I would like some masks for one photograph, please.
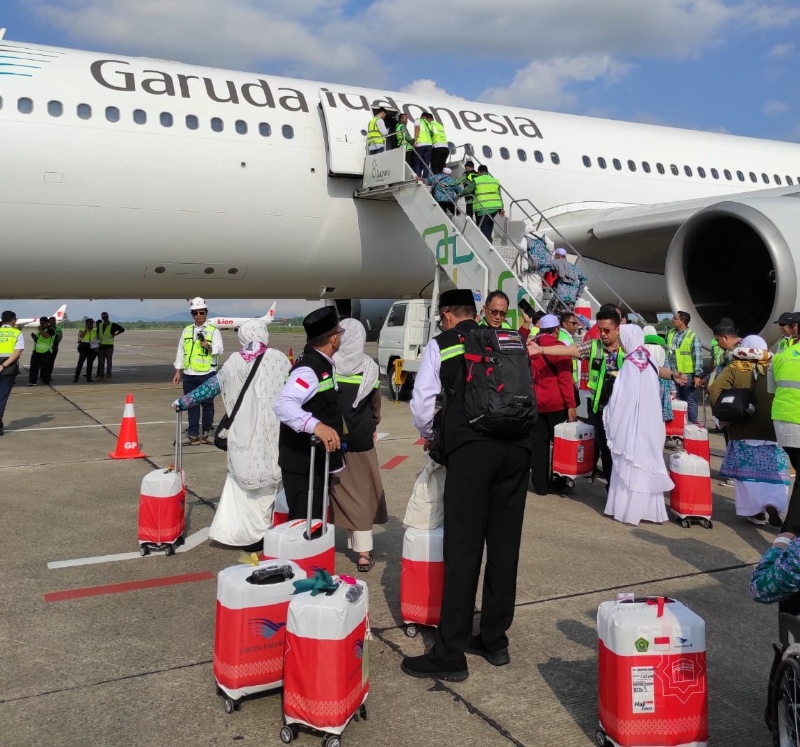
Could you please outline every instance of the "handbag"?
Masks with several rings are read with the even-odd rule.
[[[221,450],[228,451],[228,432],[239,409],[245,394],[258,368],[265,353],[261,353],[255,360],[231,413],[224,416],[220,421],[215,431],[214,438],[214,445]]]
[[[755,393],[756,369],[754,368],[751,384],[749,388],[732,388],[723,390],[712,407],[712,413],[720,422],[729,423],[741,423],[749,419],[755,413]]]
[[[19,365],[17,360],[11,365],[1,369],[0,372],[0,377],[13,376],[17,376],[19,373]],[[0,364],[4,363],[8,358],[3,358],[5,359],[0,360]]]

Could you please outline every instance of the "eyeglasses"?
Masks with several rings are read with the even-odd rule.
[[[487,308],[486,310],[490,315],[494,316],[498,316],[501,318],[505,318],[509,312],[503,310],[491,309]]]
[[[566,320],[561,324],[566,325],[578,325],[579,323],[578,321],[573,319],[574,320]]]
[[[616,329],[612,327],[605,328],[599,327],[598,328],[598,332],[601,334],[608,334]]]
[[[206,315],[207,311],[208,310],[192,310],[190,315],[195,316]]]

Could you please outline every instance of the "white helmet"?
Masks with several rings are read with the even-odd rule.
[[[195,297],[190,300],[190,311],[197,310],[203,310],[207,309],[207,305],[205,300],[201,297]]]

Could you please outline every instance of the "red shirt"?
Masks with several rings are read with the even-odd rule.
[[[572,376],[572,358],[568,356],[551,356],[540,355],[530,358],[538,409],[539,412],[556,412],[576,407],[574,383]],[[556,337],[550,334],[540,334],[535,338],[540,346],[565,346]]]

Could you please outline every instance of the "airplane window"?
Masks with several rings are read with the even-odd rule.
[[[33,104],[32,99],[25,97],[18,99],[17,107],[19,112],[25,114],[32,113],[33,109]]]
[[[617,170],[621,170],[622,166],[620,160],[616,158],[615,157],[612,161],[613,167]]]
[[[698,175],[702,178],[706,178],[706,173],[704,168],[702,167],[698,167],[697,170]]]
[[[77,107],[77,114],[79,118],[84,119],[90,119],[92,114],[92,110],[90,105],[81,103]]]
[[[606,169],[607,165],[606,160],[602,157],[598,157],[597,161],[600,168],[602,169]]]
[[[238,134],[243,135],[247,134],[248,130],[248,127],[246,122],[242,120],[237,120],[235,123],[235,129]]]
[[[522,149],[517,149],[517,153],[519,160],[523,162],[527,160],[527,156],[526,152]]]
[[[560,164],[560,158],[558,154],[554,152],[551,152],[550,157],[553,164],[556,165]]]
[[[727,169],[722,170],[724,175],[726,179],[727,180],[732,180],[732,176],[731,172]]]
[[[540,151],[536,150],[535,152],[534,150],[534,159],[535,159],[537,163],[543,163],[544,159],[543,155]]]
[[[793,182],[792,177],[787,175],[786,177],[786,181],[788,185],[793,185]]]
[[[670,166],[670,170],[672,174],[676,176],[679,175],[679,171],[677,166],[675,164],[671,164]]]
[[[684,171],[687,176],[691,177],[692,175],[692,168],[687,165],[684,166]]]
[[[643,161],[642,164],[642,168],[645,173],[650,173],[651,169],[650,165],[647,161]]]
[[[173,127],[173,115],[168,112],[162,112],[160,115],[160,122],[162,126],[167,127]]]
[[[120,118],[120,110],[116,107],[108,106],[105,111],[106,120],[110,122],[118,122]]]
[[[271,134],[271,127],[268,123],[262,122],[259,125],[259,134],[264,137],[269,137]]]
[[[781,178],[779,175],[775,174],[774,177],[776,184],[781,185],[782,183]]]
[[[717,169],[712,167],[710,171],[711,174],[714,179],[719,179],[719,173]]]
[[[582,161],[584,165],[584,166],[588,168],[591,167],[591,158],[585,155],[582,157]]]
[[[766,173],[762,173],[762,181],[767,184],[769,183],[769,178],[767,174]]]
[[[147,120],[147,116],[145,110],[137,109],[133,111],[133,119],[136,124],[145,124]]]
[[[293,139],[294,135],[293,127],[289,125],[282,125],[282,134],[284,138],[289,139]]]
[[[634,161],[628,159],[627,164],[630,171],[635,172],[636,170],[636,165]]]
[[[197,130],[199,126],[199,121],[197,115],[186,115],[185,122],[187,128],[193,130]]]
[[[492,151],[490,147],[485,145],[482,148],[482,152],[484,157],[487,158],[491,158],[492,156]]]
[[[656,168],[659,174],[664,175],[665,173],[665,169],[663,165],[660,162],[656,164]]]
[[[63,112],[63,104],[58,101],[53,100],[48,103],[47,108],[50,115],[54,117],[58,117],[62,116]]]
[[[510,156],[508,149],[504,147],[501,147],[499,151],[501,158],[505,160],[508,160]]]
[[[210,123],[212,131],[217,132],[223,132],[224,126],[222,119],[217,117],[211,117]]]
[[[745,181],[745,177],[742,171],[737,171],[736,174],[739,181]]]
[[[0,96],[0,109],[2,109],[2,107],[3,101],[2,96]]]
[[[474,149],[472,145],[473,144],[467,143],[464,147],[466,156],[474,156]]]
[[[755,183],[757,182],[757,178],[755,173],[753,172],[749,172],[749,175],[751,182]]]

